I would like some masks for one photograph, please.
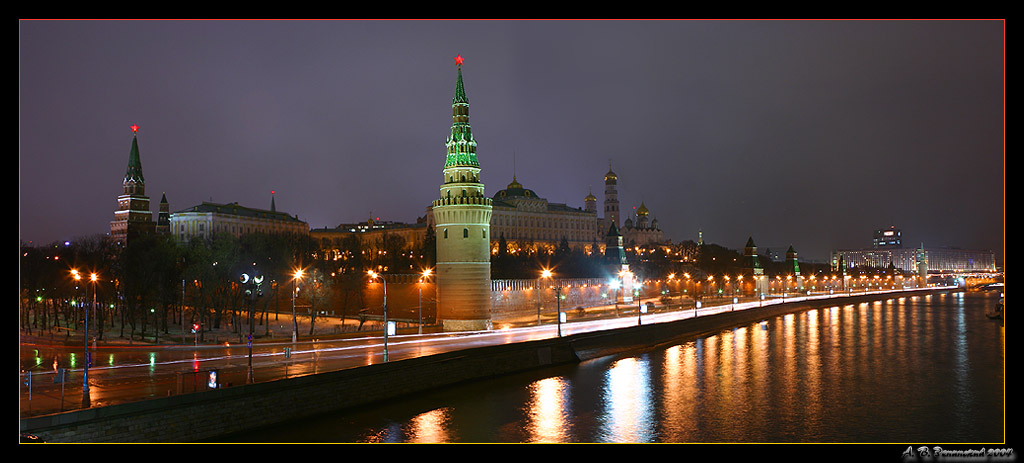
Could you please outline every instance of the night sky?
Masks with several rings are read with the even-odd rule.
[[[439,193],[459,53],[487,196],[510,184],[514,170],[520,183],[552,202],[581,207],[589,189],[600,199],[609,162],[619,177],[619,198],[624,211],[644,202],[672,241],[698,239],[740,250],[750,236],[761,250],[794,247],[802,259],[824,261],[831,250],[871,247],[872,230],[893,225],[903,230],[905,245],[995,250],[1001,264],[1004,251],[1005,173],[1005,23],[1001,21],[51,21],[19,21],[20,240],[39,244],[108,232],[127,165],[134,123],[152,211],[165,192],[172,212],[210,201],[269,209],[273,190],[277,207],[320,229],[369,218],[413,223]]]

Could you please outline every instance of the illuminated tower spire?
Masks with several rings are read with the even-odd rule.
[[[169,204],[166,197],[166,193],[162,193],[162,197],[158,207],[158,216],[156,226],[156,230],[157,234],[168,234],[170,229],[169,218]]]
[[[786,253],[786,265],[787,269],[791,274],[795,280],[795,287],[801,291],[803,288],[803,279],[800,272],[797,253],[791,244]]]
[[[132,125],[133,137],[126,174],[123,181],[124,191],[125,194],[134,194],[145,195],[145,184],[139,152],[137,137],[138,125]]]
[[[465,166],[480,167],[476,155],[476,145],[469,122],[469,102],[465,92],[461,70],[462,60],[461,55],[456,58],[458,65],[458,75],[455,94],[452,107],[452,117],[453,121],[450,134],[446,141],[447,155],[445,167],[454,166]]]
[[[490,329],[490,238],[489,225],[492,211],[491,200],[484,195],[484,186],[480,181],[480,168],[476,155],[476,145],[469,123],[469,104],[465,92],[461,70],[463,59],[460,54],[455,59],[458,65],[458,76],[452,106],[452,128],[446,143],[446,156],[439,199],[433,200],[432,209],[435,223],[436,243],[436,259],[437,317],[446,331]]]
[[[745,270],[749,271],[753,279],[755,291],[759,297],[767,294],[768,288],[768,282],[758,258],[756,245],[753,243],[752,237],[748,237],[748,240],[745,246],[744,255]]]
[[[110,222],[110,237],[118,244],[126,244],[129,237],[141,233],[153,233],[156,229],[156,224],[153,220],[153,215],[149,208],[149,199],[145,194],[145,180],[143,174],[137,138],[138,126],[133,124],[131,128],[133,132],[133,138],[130,151],[127,169],[122,184],[124,193],[118,197],[118,208],[115,212],[115,219]]]

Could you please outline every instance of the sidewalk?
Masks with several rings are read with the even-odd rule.
[[[197,336],[191,332],[191,324],[184,325],[184,339],[180,322],[169,322],[166,333],[161,329],[156,340],[151,325],[143,337],[137,331],[132,339],[130,326],[125,326],[122,338],[120,324],[111,327],[108,322],[104,324],[102,339],[97,340],[95,326],[90,326],[90,344],[106,346],[173,345],[195,345]],[[320,316],[316,318],[314,332],[310,335],[310,316],[296,314],[297,340],[305,340],[362,335],[381,329],[381,322],[368,320],[361,325],[357,318],[342,319],[336,316]],[[280,313],[270,313],[262,325],[256,317],[252,329],[253,342],[282,342],[291,341],[292,335],[291,313]],[[26,344],[52,344],[57,343],[69,346],[83,346],[84,342],[81,324],[78,330],[61,327],[42,331],[33,329],[31,334],[24,330],[19,330],[20,342]],[[229,317],[225,317],[218,329],[204,328],[199,345],[214,345],[226,342],[237,343],[246,342],[249,332],[249,324],[241,319],[236,331]],[[408,328],[405,323],[401,323],[398,328],[405,332]],[[424,325],[424,331],[428,331],[429,325]],[[415,331],[417,325],[411,325]]]

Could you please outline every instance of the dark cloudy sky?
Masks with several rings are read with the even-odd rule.
[[[618,176],[623,210],[645,202],[671,240],[695,239],[701,230],[706,241],[740,249],[751,235],[761,249],[793,246],[806,259],[825,260],[831,249],[869,247],[873,229],[896,225],[910,245],[993,249],[1001,263],[1004,250],[1005,23],[999,21],[61,21],[19,21],[20,240],[41,244],[109,231],[128,158],[132,124],[136,124],[147,190],[154,211],[163,192],[175,212],[209,200],[268,209],[273,189],[277,206],[318,228],[375,218],[413,223],[439,193],[459,53],[486,191],[490,195],[511,182],[514,156],[518,180],[550,201],[581,207],[589,188],[600,198],[609,161]]]

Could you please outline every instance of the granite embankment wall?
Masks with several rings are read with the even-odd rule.
[[[271,382],[233,387],[45,416],[22,419],[20,432],[35,434],[47,442],[145,442],[149,443],[215,441],[217,436],[357,406],[469,381],[642,349],[678,342],[697,336],[807,309],[857,303],[901,296],[891,294],[855,296],[838,300],[797,302],[706,316],[669,323],[649,324],[609,331],[582,334],[553,339],[477,348]]]

